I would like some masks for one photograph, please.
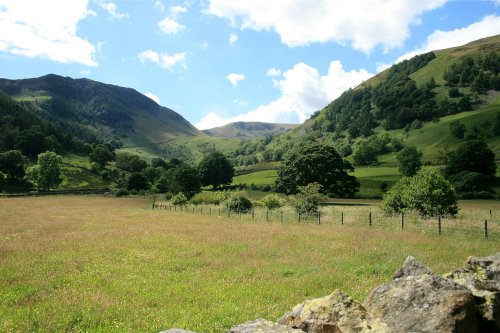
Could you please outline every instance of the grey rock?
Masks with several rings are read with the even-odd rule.
[[[464,286],[470,290],[474,296],[480,317],[480,331],[500,332],[500,252],[490,256],[480,258],[474,257],[469,257],[465,267],[444,275],[444,277],[448,278],[459,284]]]
[[[474,298],[471,292],[465,287],[445,278],[439,276],[413,257],[408,257],[401,268],[394,274],[394,278],[390,283],[377,287],[371,291],[364,303],[365,308],[370,314],[379,319],[387,325],[388,332],[478,332],[478,323]]]
[[[378,319],[371,317],[367,312],[363,306],[351,298],[340,290],[336,290],[331,294],[324,297],[306,301],[298,305],[290,312],[284,315],[279,321],[279,323],[289,325],[295,328],[299,328],[306,332],[313,333],[324,333],[333,332],[338,333],[365,332],[386,332],[387,326]]]
[[[228,330],[227,333],[305,333],[299,329],[295,329],[289,326],[276,323],[267,320],[261,319],[256,320],[252,321],[239,325]]]

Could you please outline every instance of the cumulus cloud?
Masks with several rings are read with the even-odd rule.
[[[276,77],[280,75],[281,73],[282,72],[278,69],[273,67],[273,68],[268,69],[266,73],[266,76],[272,77]]]
[[[164,10],[164,6],[161,0],[155,0],[154,7],[160,11],[163,12]]]
[[[171,8],[171,12],[174,13],[178,14],[179,13],[185,13],[187,10],[187,8],[182,6],[177,5],[172,7]]]
[[[246,79],[244,74],[232,73],[226,76],[226,78],[230,81],[233,86],[237,86],[239,82],[239,81],[243,81]]]
[[[399,57],[396,62],[400,62],[404,60],[409,59],[417,55],[435,50],[443,49],[463,45],[478,39],[499,34],[500,34],[500,16],[492,15],[484,17],[481,21],[476,22],[466,27],[449,31],[445,31],[437,30],[427,37],[427,41],[418,48]]]
[[[229,37],[229,42],[231,45],[236,43],[238,39],[238,35],[234,33],[231,33]]]
[[[449,0],[404,1],[396,0],[328,0],[308,1],[286,0],[277,1],[261,0],[210,0],[207,12],[218,17],[229,19],[233,25],[246,29],[273,31],[280,35],[282,42],[290,47],[303,46],[318,42],[327,42],[350,43],[353,48],[368,53],[376,46],[381,44],[386,50],[399,46],[410,36],[409,27],[413,24],[418,24],[420,16],[425,12],[435,9],[445,4]]]
[[[154,63],[170,71],[174,69],[174,67],[179,66],[186,68],[186,62],[187,56],[185,52],[176,53],[172,55],[165,53],[159,53],[155,51],[150,50],[146,50],[139,53],[138,57],[141,62],[145,63],[149,61]]]
[[[321,75],[316,68],[303,63],[298,63],[291,69],[284,72],[282,80],[276,80],[275,86],[279,88],[281,96],[267,104],[258,107],[246,113],[225,119],[215,113],[211,112],[194,125],[200,129],[206,129],[237,121],[258,121],[278,123],[300,123],[305,121],[310,114],[322,108],[337,97],[344,91],[361,83],[373,75],[363,69],[357,70],[345,71],[340,61],[331,61],[327,74]]]
[[[14,0],[2,0],[0,4],[0,51],[28,57],[40,57],[63,63],[78,63],[88,66],[98,66],[95,59],[96,47],[85,39],[77,35],[77,27],[79,22],[89,16],[95,16],[94,12],[87,10],[88,0],[80,0],[68,1],[64,0],[42,1],[31,1],[27,5],[26,1]]]
[[[120,13],[117,11],[117,7],[115,3],[109,2],[100,2],[99,4],[101,8],[107,11],[109,15],[110,20],[121,20],[125,18],[129,17],[129,15],[125,13]]]
[[[145,97],[146,96],[157,103],[158,104],[160,104],[160,98],[158,96],[151,92],[144,93]]]
[[[185,27],[177,22],[176,20],[172,18],[166,17],[166,18],[158,23],[158,27],[164,32],[167,34],[175,34],[177,33]]]

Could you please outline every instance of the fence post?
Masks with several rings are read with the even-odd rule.
[[[484,222],[484,238],[487,239],[488,237],[488,222],[486,219]]]
[[[218,209],[218,216],[220,216],[220,206]]]
[[[318,219],[318,225],[321,225],[321,214],[322,213],[318,212],[318,217],[317,215]]]
[[[210,206],[209,211],[209,216],[211,216],[211,212],[212,210]]]
[[[154,211],[156,199],[156,195],[154,195],[153,199],[152,208]]]
[[[203,208],[201,206],[200,209],[200,215],[204,214],[202,212]]]
[[[252,209],[252,220],[256,219],[255,218],[255,211],[256,210]]]
[[[372,214],[370,210],[369,215],[369,227],[373,226],[372,225]]]
[[[404,214],[402,211],[401,216],[401,229],[404,230]]]
[[[193,204],[192,211],[193,215],[195,212],[195,207]]]
[[[280,218],[282,224],[283,222],[283,211],[280,212]]]
[[[344,214],[345,213],[341,212],[341,225],[345,224],[344,223]]]
[[[302,222],[301,221],[301,215],[302,214],[298,213],[298,223]]]
[[[228,212],[228,217],[232,216],[231,215],[231,210],[229,207]]]
[[[174,205],[174,210],[176,213],[176,207],[178,206]]]
[[[239,214],[240,220],[242,216],[242,213],[240,209]]]
[[[441,235],[442,231],[441,220],[441,216],[438,216],[438,235],[442,236]]]
[[[269,218],[268,214],[269,216],[269,211],[266,210],[266,222],[267,222]]]

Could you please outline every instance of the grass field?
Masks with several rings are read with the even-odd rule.
[[[423,234],[306,224],[254,223],[249,221],[152,210],[150,198],[111,198],[87,196],[57,196],[51,197],[0,199],[0,327],[1,332],[157,332],[174,326],[199,332],[219,332],[241,322],[261,317],[274,320],[295,305],[307,298],[326,295],[338,287],[361,301],[374,286],[388,280],[407,255],[414,255],[440,274],[462,265],[469,255],[487,255],[500,250],[498,243],[467,236],[441,237]]]

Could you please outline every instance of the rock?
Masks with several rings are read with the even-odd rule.
[[[194,333],[196,332],[175,328],[170,329],[165,331],[161,331],[158,333]]]
[[[370,293],[364,303],[365,308],[370,314],[384,322],[387,326],[389,332],[478,332],[477,314],[473,295],[467,288],[448,279],[439,276],[413,257],[408,257],[401,268],[395,273],[393,279],[390,283],[374,288]]]
[[[239,325],[228,330],[227,333],[305,333],[299,329],[295,329],[289,326],[276,323],[262,319],[258,319],[253,321],[252,321]]]
[[[465,268],[459,269],[444,275],[444,277],[451,279],[455,282],[466,287],[471,291],[475,298],[480,317],[480,331],[500,332],[500,252],[490,256],[480,258],[474,257],[470,257],[467,261]]]
[[[337,290],[328,296],[306,301],[298,305],[290,312],[284,315],[279,321],[279,323],[289,325],[295,328],[299,328],[306,332],[313,333],[322,333],[333,332],[337,333],[364,332],[386,332],[386,325],[377,319],[374,319],[368,314],[363,306],[351,298],[340,290]]]

